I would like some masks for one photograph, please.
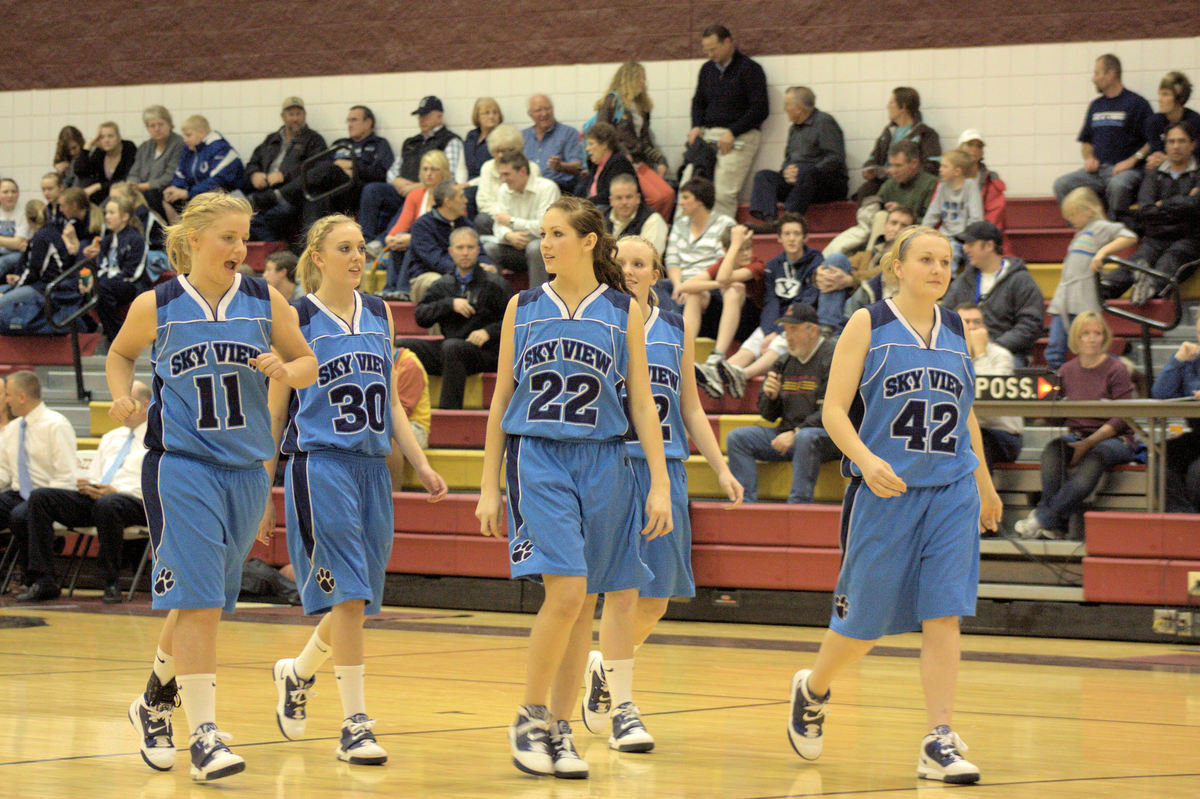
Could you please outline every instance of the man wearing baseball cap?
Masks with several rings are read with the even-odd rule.
[[[325,149],[326,143],[321,135],[307,126],[305,105],[302,97],[290,96],[283,100],[281,110],[282,128],[268,135],[254,151],[246,166],[246,180],[245,191],[256,211],[251,223],[251,237],[256,240],[287,240],[295,231],[299,218],[299,209],[283,199],[286,192],[281,190],[285,185],[294,182],[298,188],[301,164],[307,159]]]
[[[952,282],[941,302],[943,307],[953,310],[961,305],[972,304],[979,306],[991,340],[1013,354],[1015,363],[1019,367],[1028,364],[1033,345],[1042,332],[1044,312],[1043,296],[1022,258],[1003,255],[1003,235],[995,225],[987,221],[976,221],[957,236],[970,264]]]
[[[757,462],[792,461],[793,475],[787,503],[811,503],[822,463],[839,458],[841,454],[822,426],[820,402],[824,397],[836,342],[822,335],[816,309],[806,303],[795,301],[777,321],[788,346],[788,353],[777,361],[768,373],[758,396],[758,411],[768,421],[780,420],[777,428],[746,426],[733,429],[726,438],[730,470],[745,488],[745,501],[757,501]]]
[[[989,170],[983,163],[985,142],[978,129],[970,128],[963,131],[958,138],[957,149],[967,155],[972,161],[971,167],[964,172],[966,177],[975,179],[980,189],[985,219],[1003,230],[1005,226],[1006,202],[1005,194],[1006,186],[997,173]]]

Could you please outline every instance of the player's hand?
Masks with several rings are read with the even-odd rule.
[[[980,526],[980,531],[998,531],[1003,509],[1002,502],[997,492],[993,489],[985,493],[981,493]]]
[[[1200,355],[1200,345],[1195,342],[1183,342],[1175,354],[1176,360],[1182,362],[1192,361]]]
[[[499,491],[493,490],[481,490],[475,513],[480,522],[480,533],[487,536],[501,536],[501,521],[502,505]]]
[[[1076,466],[1091,449],[1093,445],[1086,439],[1084,440],[1067,442],[1067,446],[1072,450],[1071,458],[1068,464],[1068,468]]]
[[[281,359],[273,352],[267,351],[249,360],[249,365],[253,368],[257,369],[271,379],[284,380],[287,376],[287,371],[285,366]]]
[[[744,496],[744,489],[740,482],[735,478],[730,470],[727,468],[718,474],[718,482],[721,488],[726,494],[730,500],[731,504],[724,505],[722,509],[732,509],[737,507],[743,502]]]
[[[270,545],[273,538],[276,524],[276,515],[275,504],[273,498],[269,498],[262,518],[259,524],[256,540],[264,545]]]
[[[770,399],[775,399],[779,392],[781,384],[779,373],[772,370],[767,375],[760,391]]]
[[[903,480],[896,475],[889,464],[882,459],[871,455],[860,467],[864,481],[872,492],[882,498],[890,498],[898,496],[904,493],[907,487]]]
[[[440,501],[446,496],[448,489],[444,479],[435,471],[429,467],[416,470],[416,475],[418,479],[429,494],[427,501],[433,503]]]
[[[139,409],[140,403],[129,396],[114,400],[109,412],[110,418],[122,425],[128,417],[133,414]]]
[[[793,447],[795,440],[795,434],[794,430],[788,430],[779,434],[771,441],[771,445],[774,450],[781,454],[785,454]]]
[[[645,509],[647,521],[646,526],[641,530],[641,534],[651,540],[668,533],[673,529],[673,523],[669,489],[657,489],[651,488],[647,498]]]

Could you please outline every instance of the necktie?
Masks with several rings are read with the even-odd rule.
[[[119,470],[130,451],[135,435],[135,431],[130,428],[128,436],[122,444],[116,456],[106,469],[101,480],[102,484],[109,485]]]
[[[28,458],[26,450],[26,439],[27,421],[23,417],[20,421],[17,466],[19,494],[24,499],[28,499],[33,489],[33,484],[29,469]]]

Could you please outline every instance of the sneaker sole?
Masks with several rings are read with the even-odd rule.
[[[169,765],[161,766],[153,762],[147,755],[143,744],[139,744],[139,753],[146,764],[151,768],[157,771],[168,771],[172,769],[174,765],[175,749],[171,748],[172,757],[172,761]],[[141,737],[141,727],[135,716],[135,709],[139,703],[138,700],[134,700],[129,709],[128,716],[131,724]],[[162,750],[166,751],[165,746]]]
[[[794,733],[791,719],[794,718],[794,710],[796,693],[800,682],[803,679],[802,674],[807,674],[808,670],[802,670],[794,674],[791,683],[791,695],[788,728],[787,734],[789,743],[798,756],[807,761],[812,762],[817,760],[822,752],[824,746],[819,747],[816,753],[810,756],[801,751],[794,738]]]
[[[561,779],[588,779],[589,775],[589,771],[586,766],[582,770],[566,771],[559,771],[556,765],[554,776]]]
[[[738,380],[732,368],[725,360],[721,360],[716,365],[718,373],[722,380],[728,393],[735,399],[741,399],[744,395],[747,381],[742,380]]]
[[[609,742],[610,749],[625,753],[644,753],[652,751],[655,746],[655,741],[650,741],[634,742],[621,744],[615,739],[610,737]]]
[[[336,751],[338,760],[349,763],[353,765],[382,765],[386,763],[388,759],[388,755],[366,757],[354,755],[344,751],[339,747]]]
[[[954,775],[941,773],[935,768],[920,765],[918,768],[918,778],[934,781],[941,781],[950,784],[972,784],[980,781],[980,772],[973,772],[964,774]]]
[[[234,763],[219,769],[205,773],[193,766],[191,770],[191,776],[194,781],[202,781],[204,782],[218,780],[241,772],[245,770],[245,763],[243,762]]]
[[[297,740],[298,736],[303,736],[304,732],[303,728],[298,731],[295,736],[289,734],[284,727],[284,715],[283,710],[285,701],[286,685],[285,678],[278,673],[279,661],[272,668],[273,679],[277,692],[277,703],[275,714],[278,728],[283,736],[289,740]]]

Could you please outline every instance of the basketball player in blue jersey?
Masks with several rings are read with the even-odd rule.
[[[609,608],[599,630],[605,657],[628,667],[610,677],[614,707],[612,718],[614,747],[653,745],[632,701],[632,663],[638,591],[654,577],[639,556],[639,533],[652,539],[671,531],[670,493],[660,426],[650,391],[641,311],[625,291],[624,279],[615,258],[616,247],[598,210],[588,201],[568,196],[552,204],[541,222],[541,251],[552,280],[511,299],[503,321],[497,380],[489,416],[480,498],[476,513],[485,535],[500,535],[500,465],[505,457],[511,575],[543,580],[546,597],[531,630],[524,699],[509,733],[513,762],[522,772],[581,779],[589,773],[574,747],[569,720],[574,709],[592,635],[594,595],[604,591]],[[631,418],[651,472],[644,527],[624,441]],[[622,390],[629,392],[628,416],[622,400]]]
[[[695,331],[686,326],[682,316],[660,309],[651,287],[666,274],[654,244],[642,236],[626,236],[619,239],[617,258],[629,289],[645,318],[646,349],[652,394],[661,426],[671,490],[673,529],[671,535],[643,541],[642,558],[654,573],[653,581],[639,591],[635,647],[644,643],[666,611],[670,596],[694,597],[695,585],[691,568],[691,544],[687,476],[684,461],[689,457],[688,436],[697,444],[732,503],[727,508],[741,505],[744,490],[729,469],[698,396],[693,365]],[[586,728],[599,734],[608,720],[612,705],[606,675],[620,665],[605,662],[599,650],[589,653],[585,676],[582,715]],[[637,493],[645,493],[649,485],[649,469],[639,442],[630,440],[627,445],[633,466]]]
[[[107,356],[107,382],[113,397],[112,418],[121,423],[137,407],[129,392],[137,357],[152,344],[153,397],[148,410],[143,488],[154,553],[153,607],[170,609],[146,692],[132,703],[128,716],[141,737],[141,753],[146,763],[159,771],[173,767],[175,754],[170,717],[178,696],[188,721],[192,779],[215,780],[244,770],[244,760],[229,751],[215,722],[216,632],[222,610],[233,611],[240,588],[242,565],[252,545],[270,490],[262,464],[274,454],[267,402],[267,377],[301,389],[317,379],[317,365],[286,299],[262,280],[240,276],[236,269],[245,259],[251,209],[246,201],[213,191],[191,199],[178,225],[168,228],[166,247],[172,266],[181,276],[137,297]]]
[[[288,549],[306,614],[325,614],[298,657],[278,660],[272,669],[277,692],[276,721],[284,736],[293,740],[304,736],[308,693],[314,685],[316,671],[332,654],[336,681],[344,709],[337,758],[352,764],[379,765],[387,761],[387,752],[375,741],[364,698],[363,618],[380,611],[387,563],[391,553],[394,531],[391,477],[385,461],[394,441],[411,463],[433,502],[445,497],[446,482],[431,469],[391,385],[394,330],[390,309],[381,299],[357,292],[365,262],[365,244],[359,225],[344,215],[323,217],[310,228],[297,271],[307,295],[296,303],[301,331],[319,363],[317,383],[295,391],[280,381],[271,382],[269,401],[276,438],[286,423],[282,450],[290,455],[285,482]],[[259,537],[268,539],[274,528],[274,504],[269,502]],[[274,458],[267,465],[267,475],[274,475]]]
[[[820,755],[828,689],[837,673],[866,654],[881,636],[922,629],[921,675],[931,732],[920,743],[918,777],[954,783],[974,783],[980,771],[961,755],[967,748],[950,726],[960,658],[960,616],[974,614],[978,581],[979,532],[997,528],[1003,509],[985,464],[979,428],[973,411],[974,371],[958,315],[938,305],[952,274],[952,247],[944,235],[925,227],[909,227],[899,235],[881,261],[899,282],[896,296],[854,312],[835,350],[822,418],[825,428],[844,455],[844,469],[852,479],[846,492],[842,518],[843,563],[834,597],[834,611],[814,666],[793,676],[789,741],[800,756],[813,761]]]

